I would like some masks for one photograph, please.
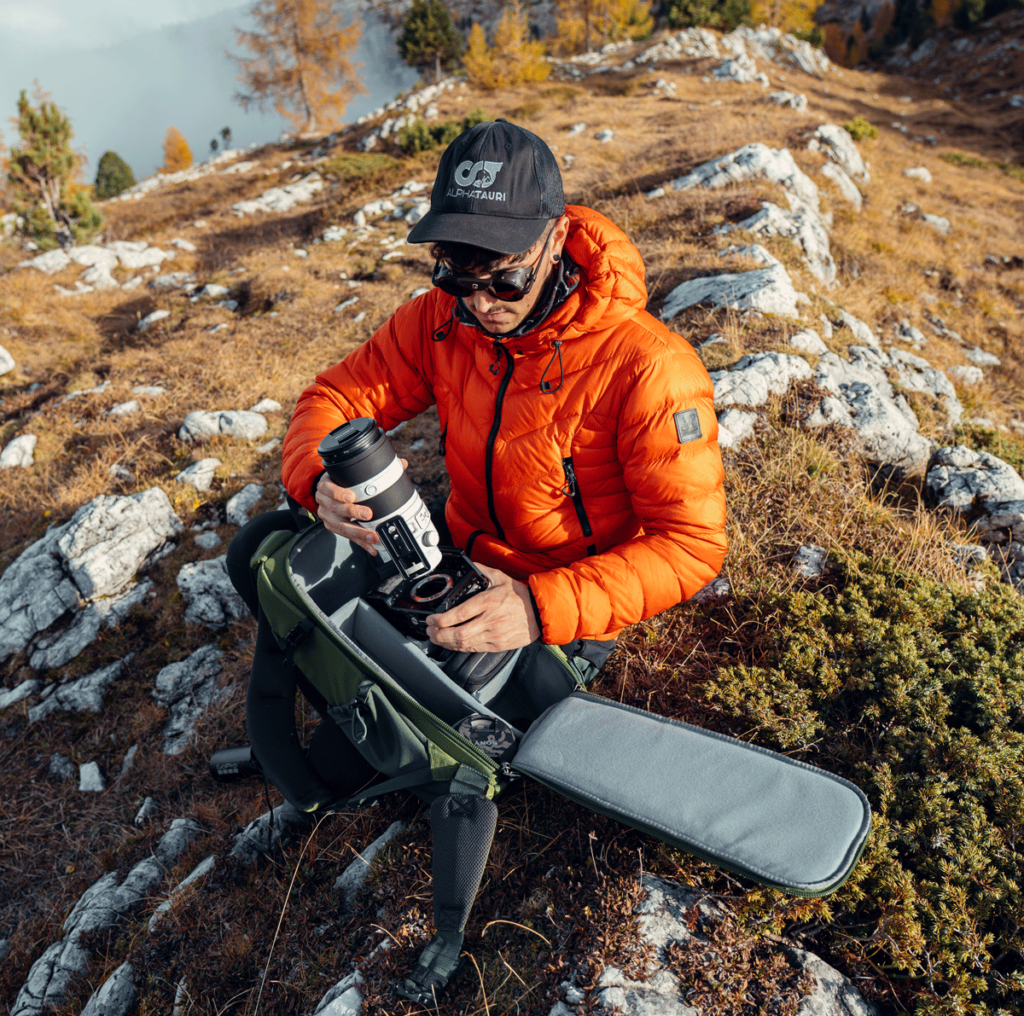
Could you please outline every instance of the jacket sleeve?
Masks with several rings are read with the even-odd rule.
[[[726,553],[724,471],[718,446],[713,384],[703,366],[687,345],[638,366],[625,367],[617,419],[616,452],[633,511],[641,527],[638,536],[564,567],[530,575],[529,584],[540,612],[543,642],[562,645],[580,637],[595,638],[651,617],[689,598],[718,575]]]
[[[290,496],[315,513],[314,487],[324,469],[317,448],[321,440],[337,426],[360,417],[372,417],[386,431],[422,412],[434,403],[429,342],[440,293],[435,290],[401,306],[366,342],[322,374],[299,397],[284,440],[281,477]]]

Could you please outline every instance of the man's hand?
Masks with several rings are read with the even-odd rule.
[[[526,583],[514,580],[499,570],[478,563],[477,568],[490,580],[491,586],[444,613],[431,615],[427,619],[427,635],[435,644],[460,652],[496,652],[522,647],[539,638],[541,631]]]
[[[355,505],[356,495],[351,489],[336,485],[325,472],[320,478],[317,484],[315,499],[318,505],[318,515],[328,531],[353,541],[372,555],[378,554],[375,546],[380,539],[372,529],[366,529],[357,524],[355,520],[367,521],[372,518],[372,512],[368,507]],[[403,468],[408,468],[408,460],[400,459]]]

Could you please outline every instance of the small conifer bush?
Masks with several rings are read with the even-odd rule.
[[[850,134],[854,141],[860,141],[865,138],[876,139],[878,135],[877,127],[864,118],[858,115],[843,125],[844,129]]]
[[[428,125],[421,117],[399,130],[398,143],[404,153],[413,154],[441,147],[446,147],[462,133],[487,119],[482,110],[475,106],[468,115],[460,120],[448,120],[438,124]]]
[[[132,170],[124,160],[113,151],[107,151],[101,157],[98,165],[94,188],[94,196],[100,200],[105,200],[116,196],[136,183]]]
[[[875,819],[868,847],[847,885],[826,900],[798,902],[787,920],[826,933],[850,969],[884,971],[918,1016],[961,1013],[1007,1014],[1024,1012],[1024,925],[1020,919],[1024,871],[1024,596],[1002,583],[976,592],[899,571],[893,563],[852,553],[835,563],[831,584],[820,590],[770,595],[739,607],[732,625],[765,632],[765,642],[749,660],[722,669],[697,692],[749,739],[853,780],[870,798]],[[770,922],[782,907],[780,896],[755,889]]]

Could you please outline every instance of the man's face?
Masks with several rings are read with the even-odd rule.
[[[486,290],[480,290],[462,299],[465,305],[485,330],[493,334],[502,335],[513,331],[526,319],[536,306],[555,267],[555,256],[559,257],[566,238],[568,221],[564,216],[555,225],[545,252],[540,258],[548,231],[531,247],[524,259],[515,261],[510,257],[491,270],[468,273],[480,278],[489,276],[506,268],[535,265],[540,260],[533,286],[523,299],[516,302],[503,302]]]

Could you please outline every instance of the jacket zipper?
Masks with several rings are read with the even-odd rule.
[[[438,452],[439,456],[443,458],[445,455],[448,424],[446,423],[439,439]]]
[[[582,529],[584,537],[587,541],[592,541],[593,533],[584,505],[581,492],[577,481],[571,456],[561,459],[566,479],[562,492],[565,496],[572,498],[576,513]],[[592,542],[587,542],[587,556],[596,556],[596,545]]]
[[[506,369],[499,386],[496,396],[494,418],[487,442],[486,450],[485,471],[489,515],[495,527],[497,536],[500,540],[504,540],[503,528],[498,520],[496,511],[493,484],[493,450],[500,426],[503,400],[512,376],[514,361],[512,356],[508,349],[498,342],[494,342],[497,349],[504,355],[506,360]]]

